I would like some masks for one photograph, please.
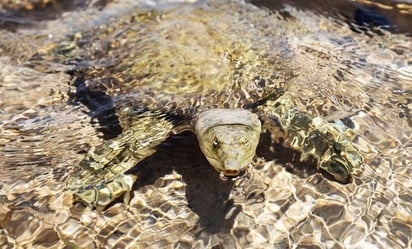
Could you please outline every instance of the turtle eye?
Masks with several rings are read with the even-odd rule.
[[[249,140],[247,139],[243,139],[242,141],[243,145],[248,146],[249,144]]]
[[[220,142],[219,141],[216,136],[213,141],[213,147],[216,148],[218,147]]]

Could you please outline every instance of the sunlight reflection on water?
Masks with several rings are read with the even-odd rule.
[[[380,36],[372,32],[356,32],[344,20],[288,5],[280,7],[271,16],[267,10],[239,1],[231,1],[225,4],[215,1],[187,4],[174,8],[174,4],[160,4],[124,1],[92,1],[97,5],[86,8],[63,9],[59,18],[50,16],[25,26],[25,24],[1,25],[0,60],[0,247],[47,247],[54,248],[73,247],[94,248],[157,247],[197,248],[219,246],[226,248],[284,248],[310,246],[318,248],[408,248],[412,242],[412,162],[412,120],[410,111],[412,107],[412,39],[404,34],[380,30]],[[184,134],[169,138],[154,155],[143,162],[136,171],[139,178],[127,203],[120,201],[100,212],[73,201],[72,195],[63,190],[65,179],[90,148],[102,143],[102,131],[113,130],[115,119],[109,117],[102,122],[96,114],[111,111],[103,95],[80,92],[81,103],[73,101],[74,77],[85,77],[90,87],[107,95],[116,96],[133,91],[137,77],[140,84],[177,94],[225,89],[231,68],[226,64],[229,52],[237,56],[230,59],[246,61],[243,74],[264,73],[293,68],[294,78],[288,85],[286,94],[292,98],[296,107],[329,121],[340,119],[352,122],[357,135],[354,144],[365,156],[366,164],[353,183],[344,185],[327,179],[321,174],[298,174],[287,170],[288,164],[279,159],[263,161],[239,180],[222,182],[201,154],[195,136]],[[142,13],[136,18],[141,29],[127,23],[133,13]],[[156,9],[148,19],[138,19],[152,8]],[[39,5],[36,11],[47,12],[49,7]],[[69,46],[73,40],[84,47]],[[83,69],[89,73],[78,76]],[[104,45],[112,48],[109,54]],[[282,61],[286,56],[290,61]]]

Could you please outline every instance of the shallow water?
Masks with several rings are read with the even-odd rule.
[[[42,18],[30,13],[46,13],[57,6],[39,5],[33,10],[18,6],[3,12],[0,48],[0,243],[2,248],[141,248],[213,248],[410,248],[412,244],[412,145],[411,141],[412,129],[412,39],[402,28],[409,21],[401,13],[406,7],[388,10],[379,5],[377,15],[383,15],[394,28],[385,29],[360,27],[347,15],[326,15],[321,7],[287,5],[271,6],[263,1],[254,1],[259,7],[239,1],[226,2],[210,1],[183,4],[133,1],[92,1],[87,8],[80,3],[58,6],[60,16],[47,15]],[[117,120],[101,114],[111,113],[111,96],[121,96],[135,90],[136,85],[174,93],[179,96],[183,93],[201,93],[213,90],[224,91],[233,60],[242,63],[244,77],[269,74],[275,70],[293,72],[292,80],[288,82],[286,94],[299,109],[329,121],[341,119],[352,122],[356,135],[353,142],[366,158],[362,171],[350,184],[337,183],[306,167],[299,168],[290,157],[269,152],[265,143],[256,152],[261,162],[245,176],[235,181],[222,181],[200,152],[195,137],[189,133],[171,137],[159,147],[157,152],[142,162],[137,171],[140,179],[134,186],[128,202],[119,201],[100,212],[73,201],[72,193],[63,190],[65,179],[90,148],[123,131]],[[336,8],[344,8],[343,13],[350,13],[356,6],[336,1]],[[73,78],[80,75],[90,90],[82,89]],[[138,13],[139,26],[129,25],[126,20]]]

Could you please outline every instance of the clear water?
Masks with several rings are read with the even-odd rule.
[[[410,248],[412,241],[412,117],[412,40],[404,27],[410,27],[410,5],[406,2],[382,2],[373,6],[336,1],[333,5],[289,5],[280,3],[274,6],[262,1],[254,1],[255,5],[238,1],[203,1],[196,3],[173,3],[169,1],[125,1],[92,1],[88,4],[75,2],[69,6],[36,1],[33,9],[26,4],[18,5],[5,1],[1,2],[0,86],[0,247],[8,248],[236,248]],[[100,120],[95,114],[109,109],[106,96],[123,95],[139,84],[174,93],[224,90],[227,77],[230,71],[228,55],[244,64],[244,74],[280,70],[292,70],[295,76],[287,88],[287,94],[293,98],[296,107],[330,121],[348,118],[354,123],[356,135],[354,144],[366,158],[364,168],[352,183],[344,185],[327,179],[321,173],[293,170],[293,162],[257,153],[262,162],[245,177],[235,181],[222,181],[201,154],[193,135],[185,134],[169,138],[138,170],[140,179],[135,185],[128,201],[119,201],[104,211],[98,211],[74,202],[72,194],[63,190],[65,179],[89,149],[121,131],[112,119]],[[81,101],[73,101],[71,93],[77,92],[72,71],[79,62],[91,68],[86,76],[90,88],[106,95],[76,95]],[[373,15],[386,18],[388,26],[382,29],[369,21],[370,31],[354,21],[356,8],[374,9]],[[131,15],[146,16],[150,11],[150,19],[133,26],[125,22]],[[102,40],[118,46],[111,49],[102,48]],[[85,45],[81,48],[72,45],[80,39],[85,39]],[[343,10],[334,14],[325,14],[324,9]],[[109,65],[116,65],[114,73]],[[125,81],[108,81],[113,78]]]

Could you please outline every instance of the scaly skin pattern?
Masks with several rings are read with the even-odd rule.
[[[135,175],[124,173],[129,169],[134,167],[137,163],[155,152],[154,148],[165,140],[172,133],[173,125],[163,114],[156,112],[145,112],[141,114],[134,114],[132,110],[124,109],[122,115],[131,115],[128,124],[123,124],[124,127],[129,126],[127,130],[115,138],[107,141],[91,149],[87,155],[75,168],[66,181],[66,189],[74,193],[78,198],[86,203],[99,209],[103,209],[107,205],[117,198],[121,196],[126,192],[131,190],[133,184],[137,178]]]
[[[351,176],[359,172],[363,163],[363,158],[359,151],[352,145],[352,141],[355,134],[351,129],[347,128],[344,130],[340,129],[337,125],[327,122],[319,117],[314,118],[305,113],[287,105],[287,98],[283,98],[277,101],[268,101],[264,106],[260,107],[260,110],[267,120],[265,127],[271,134],[274,141],[282,141],[283,146],[299,151],[301,154],[300,160],[304,161],[313,156],[317,161],[318,169],[322,169],[328,173],[336,180],[343,183],[347,183],[351,180]]]

